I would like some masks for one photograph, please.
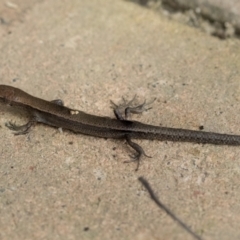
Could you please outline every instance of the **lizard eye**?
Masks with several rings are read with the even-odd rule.
[[[5,103],[7,102],[6,98],[4,97],[2,98],[0,98],[1,101]]]
[[[4,98],[6,97],[2,98],[2,101],[6,104],[12,106],[11,102],[6,98]]]

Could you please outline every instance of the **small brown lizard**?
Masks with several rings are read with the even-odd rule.
[[[126,106],[125,111],[125,117],[122,116],[118,110],[118,105],[114,111],[117,119],[92,115],[88,114],[84,112],[63,106],[63,102],[60,100],[47,101],[30,95],[20,89],[5,85],[0,85],[0,101],[12,106],[22,108],[28,112],[31,117],[28,123],[22,126],[18,126],[10,122],[5,125],[12,130],[16,131],[16,135],[27,133],[31,127],[33,125],[38,122],[52,126],[70,130],[76,133],[80,133],[97,137],[107,138],[126,139],[127,143],[134,149],[136,150],[137,154],[133,157],[138,163],[137,170],[139,165],[139,160],[142,154],[143,155],[147,156],[141,146],[131,140],[133,139],[145,139],[173,141],[178,141],[227,145],[240,145],[240,136],[238,135],[222,134],[210,132],[197,131],[184,129],[162,127],[145,124],[137,121],[131,121],[126,119],[127,113],[139,113],[144,111],[145,104],[134,107]]]

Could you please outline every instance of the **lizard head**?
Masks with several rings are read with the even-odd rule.
[[[0,101],[11,105],[11,102],[14,101],[15,95],[15,88],[14,88],[10,86],[4,85],[0,85]]]

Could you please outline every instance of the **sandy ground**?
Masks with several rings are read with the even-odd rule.
[[[204,126],[204,130],[223,133],[240,134],[239,124],[240,100],[240,42],[234,39],[224,41],[214,38],[194,29],[169,20],[152,11],[129,2],[104,0],[23,1],[3,2],[1,12],[6,14],[0,28],[1,40],[0,83],[20,88],[33,95],[49,100],[61,98],[67,106],[98,115],[114,117],[109,101],[120,102],[122,96],[131,99],[136,93],[138,102],[158,98],[152,105],[152,109],[132,119],[155,125],[198,130],[200,126]],[[122,140],[102,139],[74,134],[66,130],[61,131],[44,125],[36,125],[28,135],[15,136],[5,127],[5,123],[11,120],[20,124],[27,122],[27,117],[10,110],[4,105],[0,105],[1,156],[0,175],[0,239],[183,239],[193,238],[151,201],[147,192],[137,179],[142,175],[148,180],[159,198],[166,205],[196,233],[204,239],[240,239],[239,223],[240,219],[240,147],[150,141],[142,140],[137,141],[152,158],[143,158],[139,171],[135,171],[136,163],[123,164],[133,151]]]

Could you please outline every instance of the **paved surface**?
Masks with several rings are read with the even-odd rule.
[[[5,15],[1,28],[0,57],[1,83],[18,87],[36,96],[50,100],[60,98],[64,100],[65,105],[95,114],[113,116],[109,101],[120,102],[122,96],[130,98],[137,94],[139,102],[157,97],[151,110],[133,118],[150,124],[174,127],[196,129],[203,125],[205,131],[240,134],[239,124],[240,100],[240,58],[239,41],[234,39],[223,41],[163,17],[149,10],[128,2],[104,0],[60,1],[27,1],[5,2],[1,6]],[[131,151],[123,141],[99,139],[75,134],[41,125],[36,126],[28,135],[15,137],[4,125],[6,121],[26,122],[26,116],[17,114],[1,104],[0,109],[1,142],[0,189],[0,239],[193,239],[152,202],[147,193],[137,180],[138,176],[144,176],[150,183],[161,200],[194,231],[204,239],[239,239],[240,200],[240,148],[236,147],[150,141],[137,141],[152,158],[144,158],[138,172],[134,171],[136,164],[123,164]]]

